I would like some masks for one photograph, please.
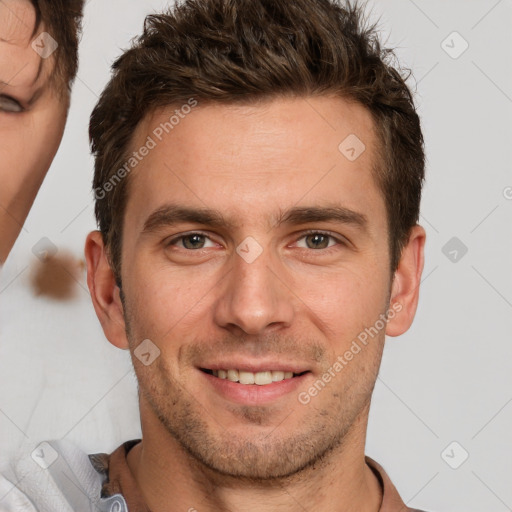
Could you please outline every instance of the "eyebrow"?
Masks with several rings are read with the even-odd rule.
[[[152,233],[164,227],[172,226],[182,222],[196,223],[218,229],[222,228],[233,230],[241,224],[226,218],[220,211],[206,208],[192,208],[175,204],[167,204],[150,214],[143,225],[142,233]],[[285,211],[280,211],[273,227],[278,227],[282,225],[296,225],[314,222],[336,222],[347,225],[351,225],[362,230],[366,230],[368,223],[367,215],[337,205],[322,207],[311,206],[305,207],[294,207]]]
[[[40,78],[43,67],[43,59],[41,58],[39,62],[38,69],[35,77],[29,87],[34,87],[34,86]],[[10,82],[28,65],[26,63],[25,66],[20,70],[11,78],[9,82],[5,82],[5,81],[0,79],[0,90],[6,87],[13,87]],[[33,96],[34,96],[44,88],[44,86],[40,86],[36,92]],[[29,104],[33,103],[34,99],[29,100]],[[0,0],[0,4],[1,2],[3,0]]]

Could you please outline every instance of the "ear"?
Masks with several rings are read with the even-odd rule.
[[[391,336],[399,336],[408,330],[411,325],[415,315],[418,303],[419,295],[419,290],[424,263],[424,248],[426,237],[425,230],[420,226],[416,224],[411,231],[407,245],[403,249],[399,264],[394,276],[391,293],[390,306],[390,312],[394,311],[394,314],[390,313],[386,329],[386,335]]]
[[[93,231],[87,237],[85,247],[85,256],[87,264],[87,282],[95,310],[106,337],[115,346],[122,349],[128,349],[123,307],[120,297],[120,291],[115,282],[114,274],[109,263],[101,232]]]

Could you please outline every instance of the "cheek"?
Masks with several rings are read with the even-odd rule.
[[[34,120],[33,126],[34,130],[34,136],[37,136],[37,146],[41,155],[45,151],[55,154],[59,147],[63,134],[67,117],[67,106],[64,100],[59,101],[56,97],[51,103],[47,104],[46,108],[38,113]]]
[[[62,137],[66,121],[66,110],[61,104],[54,102],[50,105],[47,105],[44,109],[27,114],[19,118],[12,117],[0,120],[1,145],[1,174],[6,175],[14,169],[19,169],[19,175],[25,176],[31,173],[40,175],[48,170],[59,147]]]
[[[387,284],[381,272],[369,272],[369,266],[359,269],[353,269],[343,268],[327,273],[323,270],[306,273],[296,282],[294,291],[301,300],[307,307],[303,314],[310,314],[312,322],[317,324],[317,326],[331,343],[332,350],[337,353],[341,351],[366,328],[375,324],[381,314],[385,311],[387,295]]]
[[[172,270],[141,262],[136,264],[123,280],[126,284],[125,294],[130,298],[130,325],[139,338],[147,337],[156,341],[171,338],[183,339],[176,333],[183,332],[185,336],[191,337],[197,330],[199,325],[203,325],[211,315],[215,278],[209,278],[206,272],[176,270]],[[207,292],[212,289],[211,295]]]

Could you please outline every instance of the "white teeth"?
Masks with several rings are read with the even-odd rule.
[[[255,384],[260,385],[264,385],[269,384],[273,382],[272,376],[272,372],[268,371],[264,371],[266,372],[257,372],[255,375],[254,380]]]
[[[285,373],[281,371],[272,371],[272,379],[274,382],[283,380],[285,375]]]
[[[239,371],[239,382],[242,384],[254,384],[255,382],[255,374],[251,372],[241,371]]]
[[[238,370],[228,370],[227,373],[227,379],[233,382],[238,382],[239,378],[239,374]]]
[[[212,370],[213,375],[221,379],[227,379],[233,382],[238,382],[245,385],[249,385],[253,384],[260,385],[265,385],[291,378],[294,376],[293,372],[273,371],[268,371],[256,372],[256,373],[233,369],[229,370]]]

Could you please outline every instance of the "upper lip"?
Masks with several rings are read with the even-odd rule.
[[[228,370],[233,369],[255,373],[267,371],[278,371],[298,373],[302,373],[310,370],[305,364],[297,363],[288,363],[281,361],[274,361],[270,360],[266,361],[250,362],[246,360],[244,361],[238,361],[232,360],[230,361],[214,362],[202,364],[198,368],[210,370]]]

